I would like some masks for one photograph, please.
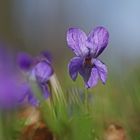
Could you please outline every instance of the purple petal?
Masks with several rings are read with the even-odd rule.
[[[22,83],[20,86],[21,90],[22,88],[22,94],[21,92],[19,98],[18,96],[18,100],[21,104],[22,103],[28,94],[29,86],[27,83]]]
[[[97,68],[93,67],[91,71],[91,74],[87,83],[86,82],[86,87],[89,88],[91,88],[97,85],[99,77]]]
[[[32,59],[30,55],[26,53],[22,52],[18,54],[17,58],[17,62],[19,65],[21,69],[25,70],[29,70],[32,64]]]
[[[36,65],[34,69],[35,71],[34,70],[35,74],[35,75],[37,79],[40,83],[43,83],[49,80],[49,79],[52,75],[53,74],[53,70],[50,64],[46,61],[42,61],[40,62]]]
[[[49,62],[52,62],[52,56],[50,52],[46,51],[42,51],[41,54],[42,56],[46,58]]]
[[[44,98],[47,99],[50,95],[48,88],[48,87],[47,83],[46,85],[42,85],[41,87],[43,94]]]
[[[1,108],[4,109],[11,109],[15,107],[18,107],[22,102],[26,94],[26,92],[27,88],[26,88],[25,84],[22,83],[18,77],[15,77],[18,75],[5,75],[3,72],[3,75],[0,75],[0,110]]]
[[[28,92],[28,100],[30,104],[34,106],[38,106],[39,105],[39,100],[38,101],[34,94],[31,91]],[[30,92],[30,93],[29,93]]]
[[[81,30],[77,28],[70,28],[67,32],[67,41],[69,48],[71,48],[77,56],[85,56],[87,55],[89,51],[87,47],[86,48],[86,43],[87,37],[85,33]]]
[[[74,80],[75,81],[77,77],[79,69],[81,66],[83,61],[84,60],[79,57],[75,57],[71,59],[68,65],[69,73],[73,81]]]
[[[107,66],[99,60],[96,59],[94,63],[98,71],[99,75],[100,78],[104,85],[106,83],[108,71],[107,68]]]
[[[29,88],[26,94],[27,94],[28,98],[28,102],[32,105],[34,106],[38,106],[39,104],[39,98],[38,100],[35,94],[34,94],[30,88]],[[50,96],[48,89],[48,88],[47,85],[48,87],[47,82],[45,86],[45,84],[40,84],[39,82],[39,86],[42,91],[43,94],[42,94],[45,100],[46,99]]]
[[[86,67],[82,66],[81,66],[79,70],[80,75],[82,76],[85,82],[86,83],[87,83],[90,77],[92,68],[87,66]]]
[[[87,46],[91,49],[91,53],[95,56],[93,57],[98,57],[107,46],[109,37],[109,33],[108,33],[107,29],[106,29],[103,27],[97,27],[89,34],[88,39],[88,41],[89,45]]]

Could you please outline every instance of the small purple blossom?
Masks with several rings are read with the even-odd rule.
[[[27,72],[28,72],[28,76],[31,77],[31,78],[36,80],[43,94],[43,96],[46,100],[50,94],[49,91],[48,86],[48,82],[50,78],[53,74],[53,70],[51,64],[51,58],[48,52],[42,52],[38,57],[32,58],[29,54],[25,53],[24,54],[23,52],[18,54],[17,61],[20,67],[21,68]],[[27,93],[28,97],[28,101],[33,105],[38,105],[39,103],[39,102],[30,88],[29,86]]]
[[[101,80],[104,85],[107,79],[107,72],[108,74],[107,68],[105,64],[96,58],[103,52],[103,50],[107,47],[109,36],[109,34],[107,30],[103,27],[96,27],[95,29],[90,32],[88,36],[81,30],[77,28],[70,28],[67,33],[67,41],[68,47],[77,55],[71,59],[68,65],[69,73],[72,79],[75,81],[77,77],[78,73],[82,76],[85,82],[85,86],[88,88],[94,87],[98,82],[99,78]]]

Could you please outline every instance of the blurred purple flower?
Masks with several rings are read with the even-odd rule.
[[[53,73],[53,70],[51,64],[51,58],[49,53],[47,52],[43,52],[40,54],[41,55],[35,58],[32,58],[29,54],[25,53],[24,54],[23,52],[18,54],[17,61],[21,69],[28,71],[29,77],[33,78],[34,80],[35,78],[39,86],[43,93],[44,98],[48,98],[49,95],[48,82]],[[28,92],[27,93],[28,97],[28,101],[33,105],[38,105],[39,103],[39,102],[30,88],[28,88]]]
[[[103,52],[103,50],[107,47],[109,36],[109,34],[107,30],[103,27],[97,27],[93,30],[92,30],[88,36],[81,30],[77,28],[70,28],[67,33],[67,42],[69,47],[76,55],[76,57],[72,58],[69,63],[68,67],[71,78],[75,81],[77,77],[78,73],[82,76],[85,82],[85,86],[88,88],[94,87],[98,82],[99,77],[103,84],[105,84],[107,77],[107,69],[106,65],[96,58]]]
[[[18,107],[22,102],[25,96],[27,89],[27,87],[25,83],[21,83],[18,78],[13,75],[7,75],[3,73],[3,75],[0,75],[0,109],[11,109],[15,107]]]
[[[21,101],[25,96],[27,89],[27,87],[18,73],[15,68],[14,59],[12,53],[5,48],[7,47],[3,44],[1,44],[0,47],[0,109],[11,109],[17,107],[21,104]]]

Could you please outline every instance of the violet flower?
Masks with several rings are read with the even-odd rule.
[[[3,110],[7,110],[19,107],[22,103],[21,101],[25,96],[27,89],[27,87],[21,76],[15,68],[14,59],[13,54],[7,49],[5,44],[0,44],[0,109]]]
[[[107,30],[103,27],[96,27],[95,29],[90,32],[88,36],[81,30],[77,28],[70,28],[67,33],[67,41],[69,48],[77,55],[71,59],[68,66],[70,77],[75,81],[77,77],[78,73],[83,77],[85,84],[86,87],[89,88],[93,87],[98,83],[98,79],[100,79],[104,85],[107,79],[107,69],[106,65],[96,58],[103,52],[103,50],[107,47],[109,36],[109,34]]]
[[[37,82],[43,94],[43,96],[46,100],[50,94],[49,91],[48,82],[53,73],[53,70],[51,64],[51,58],[48,52],[43,52],[40,54],[41,55],[35,58],[32,58],[29,54],[22,52],[23,53],[19,53],[18,56],[17,60],[19,65],[21,69],[27,72],[29,77],[35,79]],[[29,88],[27,93],[29,102],[33,105],[38,105],[39,103],[39,102],[30,88]]]
[[[16,107],[19,107],[24,102],[22,102],[26,94],[27,88],[26,84],[20,81],[21,79],[20,80],[17,76],[16,78],[17,75],[11,74],[13,75],[10,75],[6,73],[0,73],[3,75],[0,75],[0,109],[5,109],[3,110],[12,109]]]

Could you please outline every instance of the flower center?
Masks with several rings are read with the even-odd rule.
[[[88,66],[92,67],[93,65],[91,61],[92,60],[91,57],[86,57],[84,62],[84,66]]]

